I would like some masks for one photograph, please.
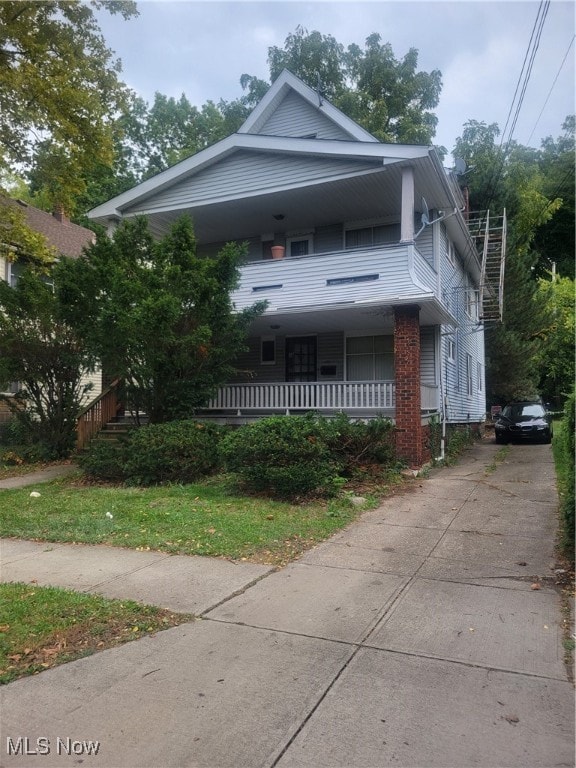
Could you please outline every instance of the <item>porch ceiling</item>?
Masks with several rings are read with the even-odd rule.
[[[303,312],[282,312],[277,310],[270,314],[266,313],[253,322],[249,334],[258,336],[267,335],[305,335],[338,331],[355,332],[364,331],[368,332],[392,334],[394,327],[394,307],[389,304],[372,304],[361,306],[350,306],[326,309],[317,308]],[[447,316],[440,310],[436,302],[426,301],[420,302],[414,301],[420,308],[420,326],[435,325],[447,322]]]
[[[189,214],[193,219],[199,243],[219,242],[260,236],[264,233],[282,233],[294,230],[298,231],[341,222],[386,217],[399,218],[400,214],[402,162],[385,165],[377,165],[372,172],[364,170],[357,175],[308,183],[302,186],[281,188],[281,179],[277,191],[265,191],[247,196],[213,200],[208,203],[183,206],[176,210],[146,210],[144,205],[141,212],[148,216],[152,232],[157,236],[165,234],[176,219],[183,214]],[[449,206],[449,199],[438,200],[438,184],[430,164],[426,159],[409,161],[415,168],[415,206],[419,210],[421,197],[425,197],[431,207]],[[280,214],[285,218],[279,221],[273,217]]]

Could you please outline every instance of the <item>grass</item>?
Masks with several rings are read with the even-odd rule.
[[[31,497],[32,487],[2,491],[2,513],[0,519],[0,536],[36,540],[104,544],[141,550],[154,550],[189,555],[203,555],[282,565],[352,521],[359,511],[347,498],[294,504],[242,495],[236,492],[225,477],[190,485],[145,488],[90,486],[68,477],[38,486],[39,497]],[[372,485],[372,505],[390,487],[381,479],[380,485]]]
[[[396,485],[406,483],[398,474],[368,472],[348,487],[348,494],[362,494],[368,501],[360,508],[345,497],[327,502],[318,500],[294,504],[241,495],[224,475],[195,485],[141,488],[87,484],[80,473],[36,486],[1,491],[0,536],[49,541],[100,544],[190,555],[204,555],[282,565],[352,521],[361,510],[374,505]],[[0,683],[4,683],[189,620],[194,617],[175,614],[129,601],[110,600],[67,590],[27,584],[0,584]]]
[[[123,600],[110,600],[97,596],[78,593],[64,589],[17,583],[0,584],[0,601],[2,620],[0,627],[0,685],[19,678],[34,674],[62,663],[70,661],[194,619],[189,614],[176,614],[157,608]]]

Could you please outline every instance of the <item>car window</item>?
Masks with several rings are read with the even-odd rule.
[[[545,409],[539,404],[531,404],[519,404],[506,406],[503,411],[503,415],[511,419],[519,419],[529,417],[541,417],[545,415]]]

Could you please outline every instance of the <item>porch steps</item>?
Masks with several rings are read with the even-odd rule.
[[[474,240],[480,257],[482,266],[479,296],[479,318],[485,322],[502,322],[506,244],[507,228],[506,210],[498,216],[492,214],[488,211],[470,214],[468,221],[469,229]]]
[[[139,423],[131,416],[127,416],[114,419],[105,424],[93,439],[92,442],[107,442],[112,443],[120,441],[124,437],[128,435],[133,430],[148,423],[148,417],[141,414],[139,416]]]

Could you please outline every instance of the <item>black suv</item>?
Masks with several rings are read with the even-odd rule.
[[[497,443],[532,441],[550,443],[553,435],[552,420],[551,415],[540,400],[514,402],[506,405],[496,418],[495,425],[495,438]]]

